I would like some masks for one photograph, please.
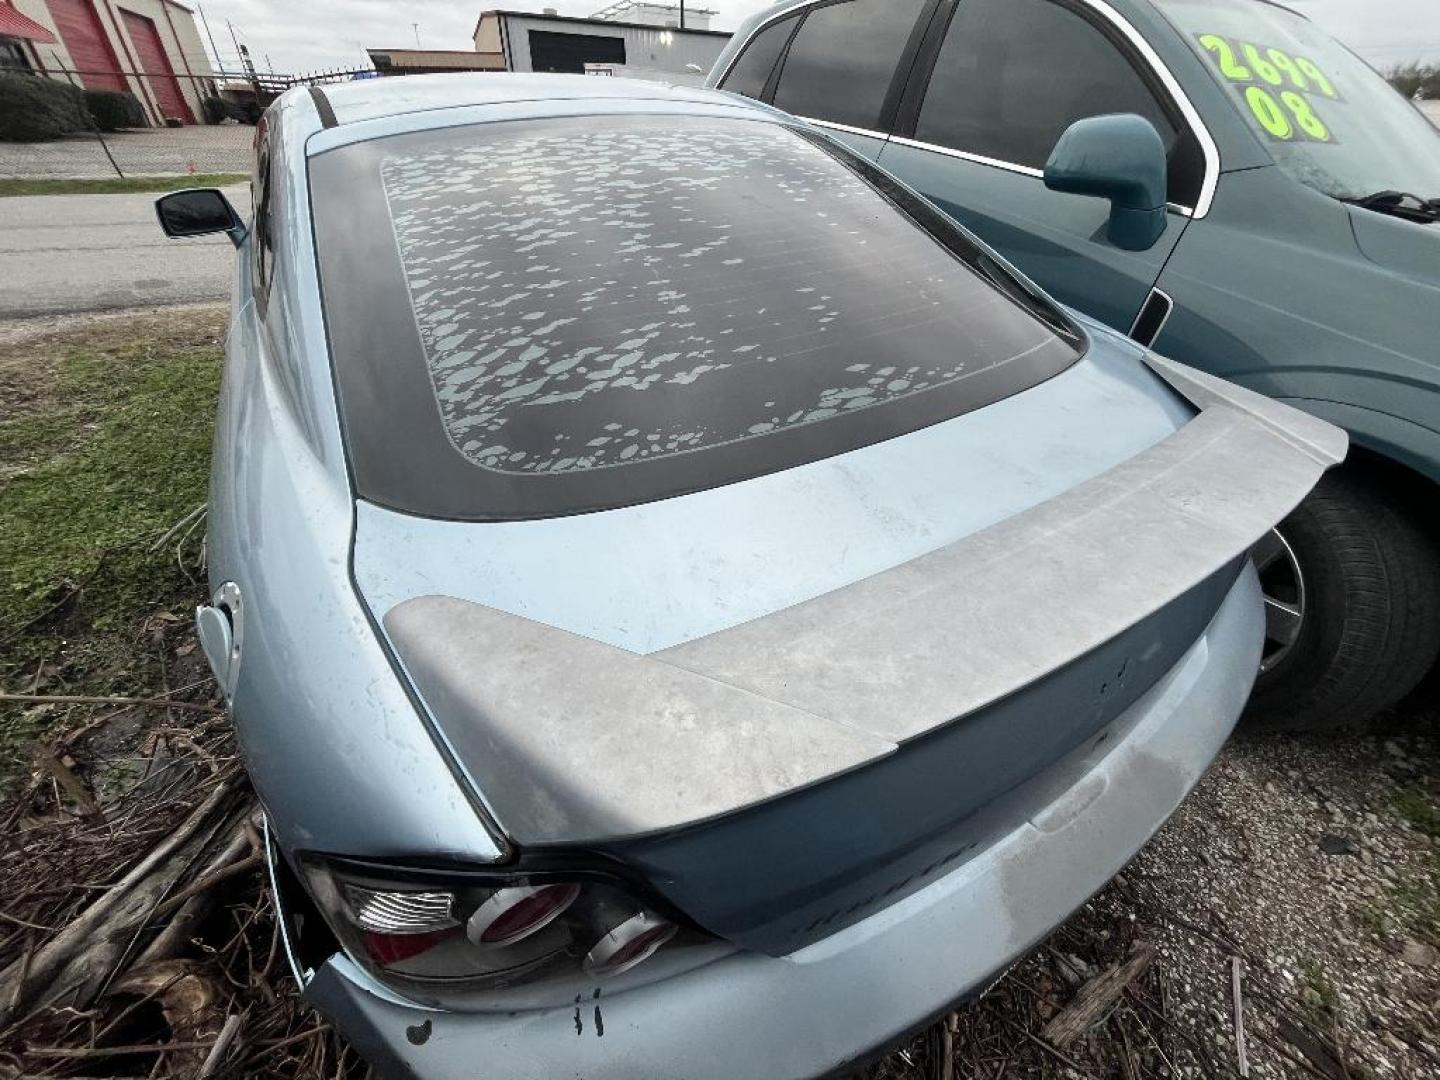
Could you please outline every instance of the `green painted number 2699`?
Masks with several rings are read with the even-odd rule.
[[[1237,42],[1217,34],[1210,33],[1198,36],[1199,43],[1211,56],[1222,76],[1240,91],[1248,108],[1261,128],[1274,139],[1284,141],[1299,139],[1321,142],[1334,142],[1330,128],[1315,111],[1308,95],[1318,94],[1326,98],[1339,100],[1339,94],[1328,76],[1309,58],[1292,56],[1283,50],[1243,41]]]

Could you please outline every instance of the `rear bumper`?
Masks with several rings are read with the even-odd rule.
[[[945,877],[854,925],[781,959],[743,952],[657,984],[595,999],[586,991],[582,1006],[506,1013],[443,1013],[398,1004],[370,992],[368,979],[341,955],[327,960],[310,982],[305,993],[386,1076],[440,1079],[485,1074],[517,1078],[566,1076],[644,1078],[808,1077],[829,1072],[888,1043],[953,1002],[977,991],[1063,920],[1125,865],[1186,796],[1224,742],[1242,709],[1258,665],[1263,632],[1262,602],[1255,573],[1247,564],[1203,634],[1163,679],[1066,763],[1066,781],[1044,807]]]

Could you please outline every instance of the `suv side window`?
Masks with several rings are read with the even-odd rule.
[[[795,15],[773,24],[756,35],[734,63],[719,88],[756,99],[762,99],[772,73],[801,16]]]
[[[1193,132],[1174,117],[1121,46],[1096,25],[1055,0],[961,0],[947,32],[917,122],[914,139],[1017,165],[1041,169],[1062,133],[1072,122],[1089,116],[1118,112],[1138,113],[1155,125],[1165,145],[1169,164],[1169,200],[1177,204],[1195,206],[1203,177],[1203,156]]]
[[[925,0],[845,0],[810,9],[788,50],[773,101],[776,106],[797,115],[867,129],[878,129],[887,94]]]

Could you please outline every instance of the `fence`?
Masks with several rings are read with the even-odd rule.
[[[124,70],[97,72],[53,69],[34,77],[66,80],[82,89],[122,91],[135,99],[122,128],[104,132],[93,120],[89,127],[52,140],[33,142],[0,142],[0,178],[34,179],[196,175],[249,173],[251,167],[255,122],[265,107],[289,87],[372,77],[374,72],[329,71],[300,76],[282,76],[254,73],[197,76]]]

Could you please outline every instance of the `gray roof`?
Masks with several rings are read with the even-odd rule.
[[[329,101],[339,125],[436,109],[527,101],[590,99],[650,100],[736,105],[742,100],[728,94],[697,87],[622,78],[575,75],[496,72],[470,72],[369,79],[317,87]]]

